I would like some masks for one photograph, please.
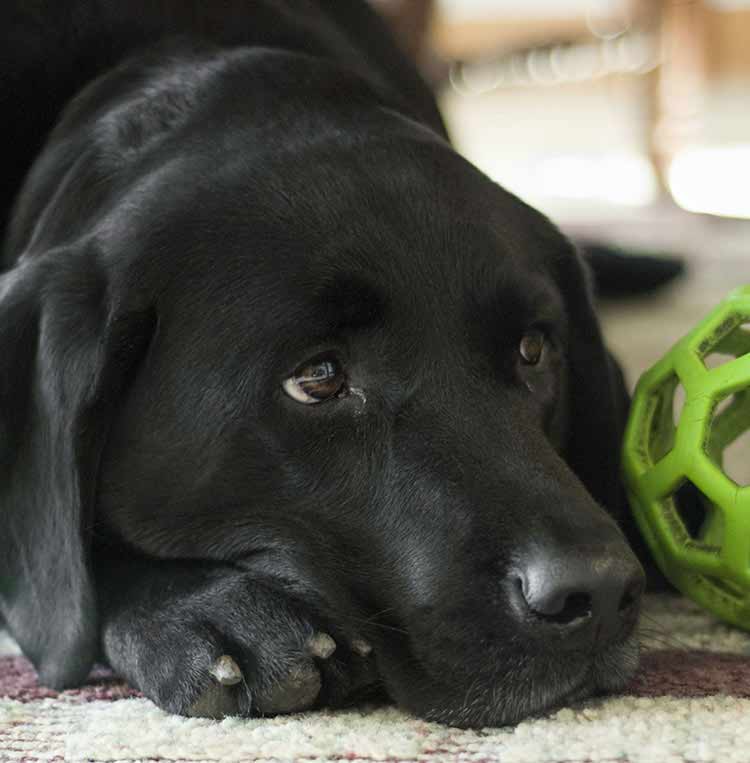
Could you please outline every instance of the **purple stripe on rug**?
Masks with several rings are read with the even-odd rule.
[[[632,696],[657,697],[662,696],[685,697],[703,697],[720,694],[742,698],[750,698],[750,656],[728,653],[701,651],[660,650],[643,654],[639,671],[623,693]]]
[[[623,693],[630,696],[658,697],[663,696],[686,697],[704,697],[719,694],[750,699],[750,656],[703,651],[662,650],[643,654],[639,671]],[[24,657],[0,657],[0,696],[24,702],[63,696],[83,702],[98,700],[110,701],[143,696],[102,666],[93,670],[85,686],[58,692],[38,685],[35,671]]]
[[[123,681],[113,676],[112,672],[98,665],[91,673],[85,686],[60,692],[41,686],[37,683],[36,673],[29,661],[22,657],[0,657],[0,697],[26,702],[47,698],[67,697],[84,702],[99,700],[116,700],[131,697],[141,697],[140,693],[132,689]]]

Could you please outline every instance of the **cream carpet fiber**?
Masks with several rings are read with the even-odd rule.
[[[0,761],[234,761],[501,761],[505,763],[574,763],[595,762],[681,763],[689,761],[750,762],[750,635],[727,628],[682,599],[662,596],[649,598],[642,624],[643,667],[624,695],[589,700],[510,727],[467,731],[426,723],[391,708],[361,708],[341,713],[318,712],[268,719],[210,721],[169,716],[104,671],[95,672],[86,688],[58,693],[38,687],[32,670],[8,638],[0,640]]]

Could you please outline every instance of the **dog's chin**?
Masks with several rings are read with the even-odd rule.
[[[452,701],[423,704],[406,701],[402,703],[425,719],[463,728],[475,728],[512,725],[530,717],[551,712],[594,695],[615,692],[624,688],[636,672],[639,664],[639,644],[637,635],[633,634],[625,641],[595,655],[565,657],[560,654],[555,661],[518,660],[517,668],[503,674],[491,672],[468,681],[467,687],[457,687]]]

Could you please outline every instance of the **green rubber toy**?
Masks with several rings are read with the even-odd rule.
[[[750,630],[750,441],[750,390],[750,285],[733,291],[723,302],[640,378],[635,392],[623,446],[623,469],[625,482],[634,516],[661,571],[680,591],[728,623]],[[692,514],[674,497],[689,481],[699,492],[693,490]],[[744,454],[736,452],[739,445],[745,446]]]

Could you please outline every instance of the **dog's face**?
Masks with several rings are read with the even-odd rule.
[[[249,179],[242,160],[211,170],[212,157],[198,157],[157,183],[138,203],[161,211],[138,225],[112,225],[111,251],[141,249],[144,263],[157,251],[172,270],[156,303],[158,327],[114,425],[104,456],[98,501],[98,519],[134,547],[158,556],[228,559],[292,582],[343,627],[369,619],[368,633],[389,691],[406,706],[437,720],[486,723],[513,720],[578,691],[617,683],[632,665],[629,619],[613,638],[561,658],[558,636],[541,630],[514,610],[514,582],[533,554],[574,555],[587,545],[619,540],[617,532],[565,461],[571,428],[571,344],[580,340],[565,288],[564,261],[577,268],[567,243],[544,218],[487,180],[445,145],[394,120],[384,131],[391,137],[341,151],[337,144],[311,145]],[[253,149],[237,134],[230,154],[244,158]],[[175,196],[169,189],[187,187],[187,177],[205,179]]]
[[[22,446],[21,460],[76,432],[70,457],[92,484],[94,515],[72,515],[70,526],[91,524],[139,551],[160,557],[226,560],[284,582],[332,621],[371,640],[385,687],[398,702],[428,718],[463,724],[506,723],[593,689],[619,686],[636,660],[632,634],[641,574],[613,520],[599,504],[615,501],[618,426],[614,382],[591,309],[583,271],[569,244],[545,218],[496,186],[430,132],[385,108],[352,125],[322,123],[268,147],[256,129],[208,128],[144,166],[101,204],[93,227],[65,266],[42,258],[18,267],[55,272],[50,304],[38,330],[49,381],[34,384],[37,409],[79,417]],[[569,560],[586,557],[591,568],[619,566],[618,621],[566,641],[571,622],[588,613],[567,600],[589,590],[585,579],[560,592],[562,604],[543,602],[541,577],[570,575]],[[81,611],[88,601],[79,567],[65,590]],[[18,620],[27,631],[42,617],[38,612]],[[32,312],[18,296],[6,309]],[[54,491],[62,479],[55,466],[47,480]],[[22,272],[7,289],[24,290]],[[27,473],[42,485],[38,465]]]

